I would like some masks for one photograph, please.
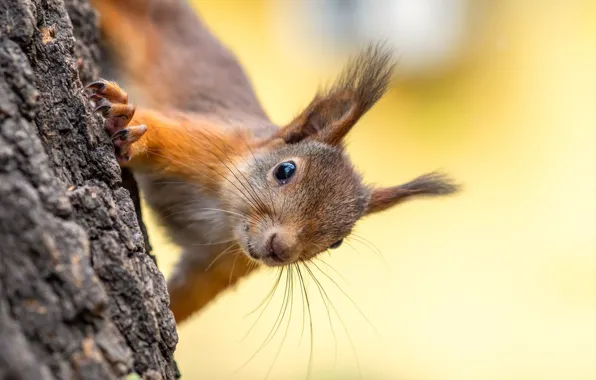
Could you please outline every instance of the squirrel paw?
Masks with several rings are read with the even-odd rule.
[[[140,139],[147,129],[145,125],[127,127],[129,123],[132,119],[135,112],[135,106],[128,103],[128,94],[115,83],[103,79],[87,84],[86,89],[91,91],[87,97],[95,103],[95,107],[94,111],[102,114],[105,118],[104,127],[111,137],[116,150],[117,159],[122,163],[130,160],[130,148],[132,144]]]

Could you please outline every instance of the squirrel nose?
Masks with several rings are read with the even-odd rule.
[[[278,233],[273,233],[269,239],[267,249],[268,247],[268,253],[276,260],[280,261],[284,261],[288,259],[289,252],[289,248],[288,244],[284,241],[283,237],[277,234]]]

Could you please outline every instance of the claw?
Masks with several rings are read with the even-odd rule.
[[[93,89],[99,91],[101,91],[105,89],[107,85],[106,81],[102,79],[99,80],[91,83],[86,86],[87,89]]]
[[[85,95],[87,98],[88,99],[96,102],[102,99],[103,98],[95,93],[90,93]]]
[[[128,123],[132,120],[135,110],[134,104],[128,104],[128,94],[115,83],[102,79],[89,83],[84,90],[90,90],[86,97],[95,104],[94,112],[102,113],[105,118],[104,124],[104,128],[111,136],[111,140],[115,150],[119,163],[127,163],[130,159],[130,149],[132,144],[140,139],[147,129],[146,125],[127,127]]]
[[[113,142],[118,140],[122,141],[126,141],[128,139],[129,133],[129,129],[123,129],[117,132],[112,135],[111,139]]]
[[[105,115],[107,110],[108,112],[111,107],[113,105],[108,101],[106,99],[100,98],[100,99],[96,106],[94,110],[94,112],[100,112]]]
[[[131,144],[139,140],[142,136],[147,130],[147,125],[139,125],[137,126],[132,126],[121,130],[113,134],[111,138],[115,145],[119,141],[126,142],[127,144]]]

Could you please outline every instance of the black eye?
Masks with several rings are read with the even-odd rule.
[[[331,249],[335,249],[341,246],[341,245],[343,241],[343,239],[341,239],[332,244],[329,248]]]
[[[274,176],[279,183],[284,184],[295,174],[296,170],[296,164],[292,161],[288,161],[280,164],[275,168],[273,172]]]

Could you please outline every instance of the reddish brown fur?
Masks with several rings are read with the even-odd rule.
[[[264,124],[270,123],[236,58],[208,31],[190,6],[182,0],[90,0],[99,13],[103,39],[109,47],[110,52],[115,55],[118,70],[123,72],[128,86],[134,86],[137,104],[142,99],[144,105],[160,109],[174,108],[188,112],[216,113],[245,118]]]
[[[179,323],[204,306],[218,294],[260,264],[280,265],[312,258],[349,234],[357,220],[365,215],[384,210],[407,199],[422,196],[450,194],[457,188],[445,178],[437,175],[423,176],[406,184],[385,189],[378,189],[363,185],[343,149],[343,138],[385,92],[392,73],[391,55],[379,45],[371,47],[348,65],[346,70],[328,90],[319,94],[303,112],[284,128],[274,127],[263,111],[241,67],[232,54],[209,33],[187,5],[178,0],[91,0],[101,15],[102,32],[117,60],[120,69],[140,104],[136,108],[127,102],[128,95],[114,83],[91,85],[99,109],[106,117],[106,129],[111,134],[121,163],[133,169],[148,202],[165,221],[168,210],[190,202],[199,203],[202,208],[191,215],[180,214],[163,222],[185,252],[168,286],[175,318]],[[278,183],[272,174],[277,165],[290,160],[297,163],[296,174],[285,184]],[[281,262],[274,260],[269,246],[271,236],[277,237],[287,249]],[[210,243],[199,249],[193,242],[197,235],[211,241],[212,235],[235,243]],[[199,210],[223,210],[224,217]]]
[[[132,144],[131,161],[125,165],[139,169],[150,166],[152,170],[159,170],[187,180],[202,183],[215,192],[223,181],[221,177],[226,171],[223,164],[231,156],[246,153],[248,148],[244,143],[246,139],[234,134],[226,135],[211,122],[205,120],[186,118],[182,115],[172,117],[168,117],[156,111],[140,109],[131,120],[131,125],[141,124],[148,127],[147,131],[136,144]]]
[[[222,290],[227,288],[236,284],[239,279],[247,275],[257,268],[258,266],[243,255],[236,253],[237,254],[231,255],[232,259],[214,263],[211,267],[209,264],[200,266],[190,264],[191,271],[187,275],[188,280],[169,283],[170,300],[176,321],[179,323],[189,317],[198,310],[200,310],[216,297]]]

